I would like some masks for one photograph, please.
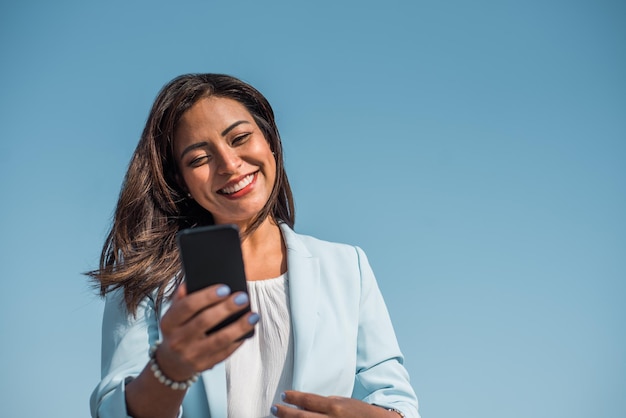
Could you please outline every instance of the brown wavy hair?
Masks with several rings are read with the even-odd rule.
[[[263,133],[275,157],[277,173],[272,192],[267,202],[246,232],[251,233],[269,216],[292,227],[295,222],[293,197],[284,167],[282,146],[273,111],[267,99],[252,86],[231,76],[219,74],[189,74],[177,77],[162,88],[153,105],[144,129],[131,161],[122,186],[111,229],[104,244],[98,269],[87,273],[91,277],[102,296],[115,289],[123,288],[126,306],[129,312],[134,314],[141,300],[157,289],[157,304],[168,296],[168,285],[173,281],[178,285],[182,279],[181,268],[176,242],[176,233],[182,229],[214,223],[212,215],[193,200],[187,198],[187,193],[179,181],[178,168],[173,151],[175,130],[183,114],[200,99],[213,96],[234,99],[246,107]]]

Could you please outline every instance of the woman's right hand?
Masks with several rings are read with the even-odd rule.
[[[164,374],[174,381],[185,381],[195,374],[211,368],[231,355],[243,342],[241,337],[251,331],[260,318],[257,313],[248,313],[226,327],[207,335],[206,331],[214,327],[233,314],[245,308],[249,303],[248,297],[243,291],[230,295],[230,289],[224,285],[216,285],[188,294],[184,282],[177,289],[170,307],[161,320],[162,342],[156,353],[156,361]]]
[[[239,292],[232,295],[227,287],[222,285],[215,285],[190,294],[186,294],[186,288],[183,283],[177,290],[170,307],[161,320],[162,340],[155,354],[157,364],[165,376],[174,381],[186,381],[196,373],[209,369],[229,356],[244,342],[240,338],[253,329],[259,318],[256,313],[248,313],[226,327],[207,335],[206,331],[247,306],[248,298],[245,293]],[[186,391],[172,389],[159,382],[148,365],[141,374],[126,385],[126,403],[128,415],[135,417],[176,417]]]

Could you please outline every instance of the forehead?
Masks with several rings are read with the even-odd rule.
[[[253,119],[246,107],[234,99],[211,96],[213,97],[199,99],[195,104],[182,115],[177,125],[176,134],[199,129],[204,130],[215,130],[220,132],[234,122],[241,120],[251,121]]]
[[[201,99],[182,115],[177,125],[174,135],[175,148],[177,148],[183,143],[187,143],[221,138],[223,132],[234,123],[244,121],[256,126],[254,119],[245,106],[233,99],[217,97],[210,97]]]

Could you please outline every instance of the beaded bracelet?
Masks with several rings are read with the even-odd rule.
[[[162,341],[157,341],[150,349],[149,353],[150,357],[149,366],[152,371],[155,378],[161,383],[170,388],[174,390],[185,390],[198,380],[199,373],[195,373],[192,377],[185,381],[180,382],[174,381],[165,376],[161,369],[156,361],[156,352]]]
[[[399,410],[395,408],[390,408],[388,407],[375,404],[372,405],[374,405],[382,408],[388,411],[397,413],[401,418],[405,418],[406,417],[404,413]]]
[[[399,410],[395,408],[386,408],[388,412],[389,411],[394,412],[398,414],[401,418],[405,418],[404,412],[403,414],[400,410]]]

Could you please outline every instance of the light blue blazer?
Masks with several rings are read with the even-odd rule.
[[[395,408],[403,412],[407,418],[419,418],[417,400],[409,380],[388,312],[365,254],[357,247],[323,241],[298,234],[282,223],[281,228],[286,245],[294,351],[293,389],[299,391],[356,398],[372,404]],[[128,314],[124,306],[123,291],[118,290],[107,293],[103,319],[102,344],[102,378],[91,397],[91,413],[93,417],[128,417],[125,402],[125,382],[141,372],[149,360],[149,347],[160,338],[159,319],[169,306],[165,302],[162,307],[156,306],[154,297],[147,297],[139,306],[136,317]],[[181,416],[185,418],[227,418],[226,380],[224,362],[210,370],[203,372],[200,379],[188,390],[181,408]]]

